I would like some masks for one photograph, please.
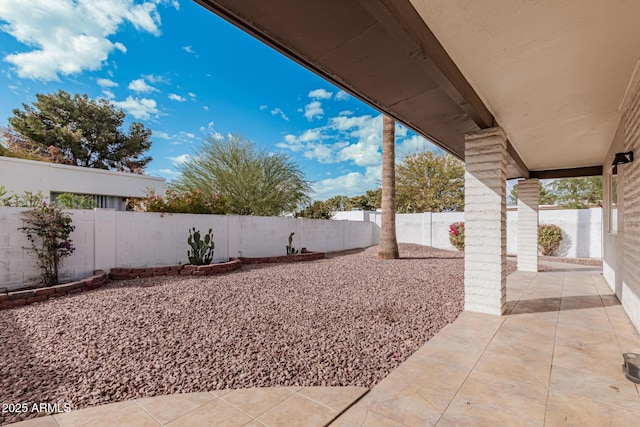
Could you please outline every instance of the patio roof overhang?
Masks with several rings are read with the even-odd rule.
[[[640,28],[636,19],[640,14],[640,1],[574,3],[560,4],[553,0],[519,3],[499,1],[471,2],[460,0],[324,0],[320,2],[303,2],[296,0],[195,0],[200,4],[377,109],[384,112],[464,161],[464,133],[500,125],[509,137],[507,174],[509,178],[524,177],[550,178],[601,174],[607,150],[613,138],[640,53]]]

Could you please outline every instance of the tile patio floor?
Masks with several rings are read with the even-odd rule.
[[[119,403],[31,420],[13,425],[17,427],[112,426],[369,426],[547,426],[565,425],[586,426],[640,426],[640,387],[627,380],[621,370],[623,352],[640,353],[640,337],[600,273],[600,268],[555,263],[555,271],[536,273],[516,272],[508,277],[508,315],[502,317],[465,312],[452,324],[446,327],[386,378],[370,391],[358,387],[316,388],[276,388],[239,390],[164,396]]]

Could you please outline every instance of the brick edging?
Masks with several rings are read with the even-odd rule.
[[[175,276],[179,275],[186,276],[206,276],[227,273],[235,270],[241,267],[242,263],[239,259],[231,258],[228,262],[216,264],[202,265],[198,266],[194,265],[183,265],[164,267],[134,268],[114,268],[110,270],[109,278],[113,280],[124,280],[148,277],[165,276]]]
[[[26,290],[22,290],[0,293],[0,310],[18,307],[47,300],[48,299],[81,292],[98,288],[111,280],[121,280],[160,276],[206,276],[227,273],[238,269],[244,264],[275,263],[285,263],[318,260],[324,258],[324,253],[303,251],[301,254],[270,257],[262,257],[250,258],[246,257],[232,258],[227,262],[223,263],[197,266],[193,265],[185,265],[162,267],[136,268],[112,268],[108,274],[101,270],[96,270],[92,276],[78,281],[47,287]]]
[[[105,284],[109,281],[107,274],[101,270],[96,270],[91,276],[78,281],[47,287],[32,289],[5,292],[0,294],[0,310],[18,307],[37,302],[40,302],[48,299],[95,289]]]
[[[277,263],[308,261],[316,260],[324,258],[324,253],[320,252],[310,252],[306,251],[300,254],[271,257],[264,257],[250,258],[246,257],[232,258],[228,262],[224,263],[197,266],[188,264],[183,265],[159,267],[137,268],[114,268],[110,270],[109,277],[112,280],[124,280],[148,277],[165,276],[207,276],[227,273],[238,269],[244,264]]]
[[[322,259],[324,258],[324,252],[310,252],[306,251],[299,254],[293,255],[289,255],[270,257],[258,257],[254,258],[244,257],[239,257],[243,264],[275,263],[285,263],[307,261]]]

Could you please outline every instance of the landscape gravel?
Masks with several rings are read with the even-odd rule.
[[[401,243],[399,260],[377,260],[377,247],[327,255],[325,260],[300,263],[245,266],[233,273],[209,277],[159,277],[113,282],[101,289],[0,312],[0,403],[69,403],[73,409],[143,397],[230,388],[278,386],[374,386],[443,327],[455,320],[463,308],[463,253]],[[29,413],[2,413],[0,425],[45,414]],[[515,270],[515,264],[509,261],[509,271]]]

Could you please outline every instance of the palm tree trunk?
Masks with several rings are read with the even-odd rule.
[[[391,118],[383,114],[382,151],[382,177],[381,230],[378,255],[378,258],[385,259],[398,259],[399,255],[396,234],[396,218],[395,175],[395,121]]]

